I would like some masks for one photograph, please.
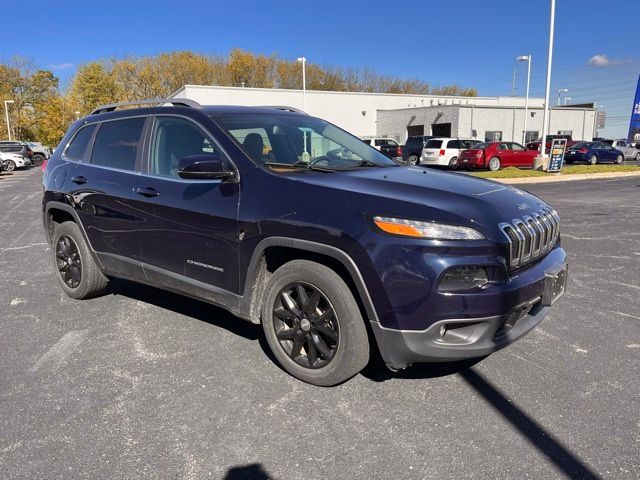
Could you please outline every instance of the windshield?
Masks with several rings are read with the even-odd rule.
[[[268,166],[286,166],[313,167],[325,170],[347,169],[372,166],[398,166],[397,164],[358,138],[321,119],[300,115],[270,114],[236,114],[212,117],[245,151],[256,163]]]

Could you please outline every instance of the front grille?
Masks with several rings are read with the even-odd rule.
[[[506,238],[509,245],[507,257],[507,264],[511,270],[525,265],[543,256],[556,245],[559,235],[559,217],[555,211],[544,206],[542,209],[532,214],[498,225]]]

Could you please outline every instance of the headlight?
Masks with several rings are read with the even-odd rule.
[[[467,227],[403,219],[375,216],[374,223],[382,230],[387,233],[404,236],[432,239],[451,240],[477,240],[484,239],[483,235],[474,229]]]
[[[447,271],[438,286],[438,289],[443,292],[453,292],[467,290],[474,288],[478,288],[482,287],[488,283],[488,278],[486,270],[481,267],[473,267],[463,266],[453,268]]]

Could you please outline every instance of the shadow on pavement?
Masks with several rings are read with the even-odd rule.
[[[188,316],[225,329],[235,334],[251,340],[256,340],[262,337],[261,326],[250,323],[235,316],[222,308],[197,300],[131,281],[119,279],[110,279],[110,294],[123,296],[151,304],[164,309],[183,315]]]
[[[521,433],[534,446],[570,478],[579,479],[601,479],[599,475],[593,471],[572,452],[549,433],[539,424],[509,400],[487,380],[473,369],[467,369],[459,372],[463,380],[485,399],[488,403]]]
[[[230,468],[222,479],[224,480],[272,480],[272,478],[264,469],[261,464],[247,464],[249,465],[238,466]]]

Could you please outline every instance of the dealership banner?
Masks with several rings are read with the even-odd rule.
[[[635,96],[630,122],[628,137],[627,141],[633,143],[640,142],[640,77],[639,75]]]

